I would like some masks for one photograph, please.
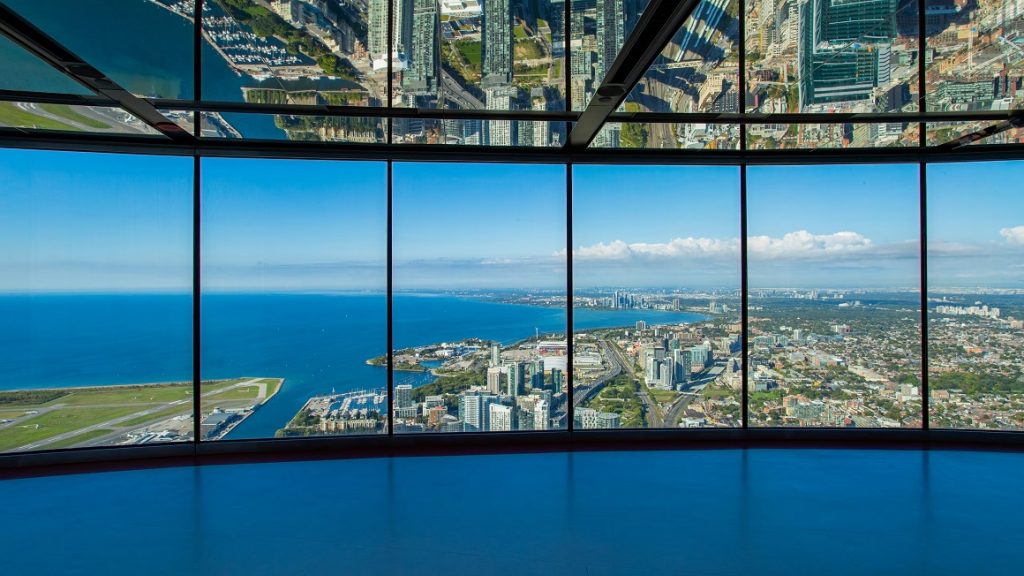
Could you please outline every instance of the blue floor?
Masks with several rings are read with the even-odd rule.
[[[765,575],[878,574],[1021,574],[1024,570],[1024,454],[943,451],[763,450],[667,451],[403,458],[208,466],[0,480],[0,574],[174,574],[275,575],[308,574],[494,575],[749,574]]]

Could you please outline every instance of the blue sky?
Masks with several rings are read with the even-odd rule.
[[[574,227],[574,286],[583,289],[594,287],[635,287],[738,288],[740,283],[738,242],[739,232],[739,169],[735,167],[679,166],[611,166],[579,165],[574,167]]]
[[[203,286],[210,290],[272,291],[349,289],[382,291],[386,289],[386,162],[345,162],[206,158],[202,165],[202,210]]]
[[[562,165],[458,164],[395,163],[394,168],[394,278],[396,290],[431,288],[536,288],[555,289],[565,287],[565,196],[566,168]]]
[[[0,291],[187,291],[191,284],[191,158],[5,150],[0,153]],[[386,163],[207,159],[203,161],[203,283],[208,290],[384,290],[386,275]],[[566,256],[564,165],[394,164],[395,289],[563,288]],[[748,175],[751,287],[862,287],[912,286],[917,283],[917,165],[749,167]],[[576,286],[729,287],[738,285],[738,169],[734,167],[596,166],[574,166],[574,261]],[[1023,163],[931,165],[929,169],[930,274],[934,284],[948,286],[1021,286],[1024,268],[1019,262],[1024,242],[1024,200],[1014,187],[1024,173]]]
[[[919,284],[919,210],[918,165],[836,165],[748,167],[748,259],[750,288],[799,288],[812,287],[863,288],[914,287]]]
[[[928,186],[929,283],[933,288],[990,286],[1008,288],[1024,288],[1024,197],[1021,193],[1021,184],[1024,180],[1024,162],[987,162],[981,163],[933,164],[927,168]]]
[[[91,154],[4,149],[0,156],[0,291],[183,291],[191,287],[192,161],[188,158]]]

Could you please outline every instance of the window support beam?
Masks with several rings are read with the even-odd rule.
[[[134,95],[5,5],[0,2],[0,32],[31,53],[95,93],[112,101],[122,108],[165,136],[178,143],[195,143],[195,138],[176,124],[165,117],[149,102]]]
[[[629,36],[577,123],[569,135],[566,147],[577,150],[587,148],[604,125],[612,113],[617,110],[633,88],[641,79],[660,54],[662,50],[698,5],[700,0],[651,0],[633,31]]]

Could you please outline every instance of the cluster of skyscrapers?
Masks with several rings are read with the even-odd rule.
[[[642,352],[644,371],[645,384],[658,389],[682,391],[690,382],[691,375],[695,368],[699,371],[712,364],[714,359],[711,343],[707,342],[687,348],[682,348],[679,339],[671,338],[658,345],[645,347]]]
[[[474,386],[457,394],[457,414],[450,413],[448,398],[443,394],[426,396],[422,402],[414,401],[412,385],[399,385],[395,387],[394,406],[397,430],[407,431],[471,432],[523,430],[546,430],[560,427],[560,412],[564,411],[566,395],[563,391],[565,374],[561,368],[549,367],[550,378],[546,378],[544,357],[528,361],[502,361],[500,347],[494,345],[491,349],[490,367],[486,370],[486,386]]]

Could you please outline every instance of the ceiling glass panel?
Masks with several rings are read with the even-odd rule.
[[[974,121],[972,122],[954,122],[928,123],[926,133],[927,145],[934,146],[948,143],[975,134],[976,140],[964,142],[969,145],[980,144],[1024,144],[1024,128],[1011,128],[986,137],[980,137],[979,132],[1003,123],[999,121]]]
[[[747,126],[747,148],[752,150],[759,149],[827,149],[850,148],[903,147],[918,145],[919,123],[892,122],[890,123],[854,124],[848,123],[818,124],[752,124]]]
[[[917,110],[917,17],[915,0],[751,0],[746,5],[747,110],[766,113],[827,112],[904,112]]]
[[[739,31],[738,0],[702,0],[662,52],[660,56],[630,93],[622,109],[631,112],[739,112],[738,61],[738,37]]]
[[[230,113],[202,112],[201,117],[201,136],[212,138],[264,140],[284,140],[375,144],[386,142],[386,119],[376,117],[258,114],[252,113]],[[194,131],[193,119],[188,112],[163,111],[190,134]]]
[[[738,149],[740,142],[740,126],[733,124],[689,123],[643,123],[639,122],[619,123],[612,122],[605,125],[591,144],[592,148],[644,149],[731,150]]]
[[[1011,128],[984,138],[971,144],[1024,144],[1024,128]]]
[[[650,0],[570,0],[572,4],[570,12],[571,23],[570,38],[571,60],[571,87],[574,111],[585,109],[627,39],[636,26]]]
[[[565,0],[395,0],[395,27],[392,63],[394,73],[394,106],[431,108],[510,110],[565,110],[564,40]],[[385,48],[374,48],[371,53],[383,53]]]
[[[0,34],[0,90],[10,90],[85,95],[95,95],[91,91],[36,57],[6,37]]]
[[[202,51],[203,99],[221,101],[318,103],[360,106],[382,106],[387,104],[387,61],[383,53],[377,61],[368,46],[386,45],[387,5],[386,0],[335,1],[263,0],[207,0],[203,5],[203,27],[204,41]]]
[[[136,95],[150,97],[189,99],[193,97],[193,34],[192,13],[194,1],[188,0],[85,0],[50,2],[34,0],[4,0],[7,5],[81,58]]]
[[[952,0],[926,0],[927,84],[927,106],[929,110],[957,111],[962,110],[994,110],[1017,109],[1024,106],[1024,94],[1021,90],[1021,76],[1024,71],[1024,8],[1018,0],[985,0],[968,2]]]
[[[16,102],[0,102],[0,127],[70,132],[126,134],[137,135],[160,135],[158,132],[134,116],[119,108],[38,103]]]
[[[947,143],[984,129],[996,123],[996,122],[988,120],[983,121],[963,122],[944,122],[928,123],[926,130],[926,143],[929,147]]]
[[[566,132],[566,123],[559,121],[490,120],[440,119],[417,119],[395,118],[393,122],[393,143],[400,144],[488,145],[493,146],[526,147],[539,147],[560,146],[564,144]]]

